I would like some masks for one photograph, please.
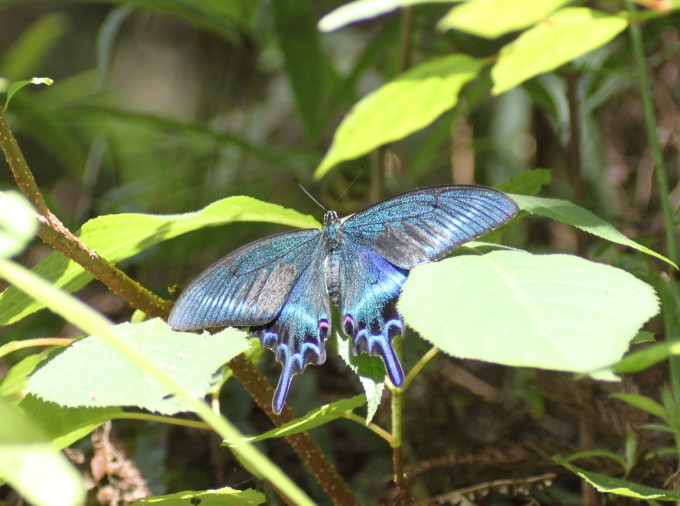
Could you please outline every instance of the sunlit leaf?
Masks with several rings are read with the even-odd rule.
[[[85,487],[80,475],[61,452],[49,442],[37,425],[22,413],[20,409],[8,403],[0,397],[0,472],[0,479],[8,483],[29,502],[37,506],[78,506],[85,503]]]
[[[659,302],[652,287],[622,270],[569,255],[537,255],[516,251],[496,251],[483,255],[457,256],[435,263],[421,265],[412,270],[404,286],[398,307],[406,322],[424,338],[450,355],[514,366],[525,366],[583,373],[605,370],[621,358],[643,323],[658,312]]]
[[[600,492],[611,493],[616,495],[649,501],[652,500],[675,501],[680,500],[680,492],[671,490],[660,489],[647,486],[585,470],[571,464],[561,456],[556,456],[552,459],[559,464],[582,478]]]
[[[7,258],[18,254],[25,248],[27,244],[35,235],[38,225],[37,219],[35,211],[26,199],[17,192],[13,191],[0,193],[0,257]]]
[[[550,71],[591,51],[607,43],[628,26],[627,20],[621,16],[605,14],[582,7],[561,9],[530,29],[524,32],[515,40],[504,47],[491,71],[494,86],[492,90],[492,94],[500,94],[539,74]]]
[[[456,104],[460,90],[468,82],[476,77],[482,66],[481,62],[465,55],[456,54],[416,66],[394,80],[382,86],[355,105],[337,129],[331,147],[314,174],[319,179],[338,163],[363,155],[386,143],[400,139],[427,126]]]
[[[571,0],[542,0],[538,3],[534,0],[470,0],[452,9],[438,24],[439,29],[456,29],[491,39],[496,38],[507,33],[525,28],[535,23],[570,1]]]
[[[252,442],[278,437],[283,437],[292,435],[307,431],[341,417],[346,414],[349,413],[366,402],[366,398],[362,394],[354,397],[333,402],[311,411],[306,415],[286,423],[276,428],[257,436],[247,437],[240,441],[225,441],[223,444],[227,446],[235,446],[240,444],[245,441]]]
[[[522,195],[510,195],[522,210],[568,224],[609,241],[633,248],[664,261],[677,268],[674,263],[662,255],[628,238],[608,223],[590,211],[572,202],[566,200]]]
[[[400,8],[429,3],[452,3],[458,0],[356,0],[344,4],[322,17],[318,24],[318,28],[323,32],[328,32],[336,30],[352,23],[369,19],[394,11]]]
[[[186,410],[186,405],[149,377],[144,372],[95,336],[89,336],[76,341],[37,369],[27,382],[29,391],[40,398],[69,407],[93,407],[132,406],[164,414],[174,414]],[[140,324],[120,324],[112,329],[120,338],[133,341],[179,381],[197,398],[203,397],[210,388],[211,378],[218,368],[249,347],[243,332],[230,328],[216,334],[201,334],[173,332],[161,319],[154,319]]]
[[[250,489],[242,490],[238,490],[228,487],[223,487],[225,488],[200,491],[184,491],[173,494],[149,497],[140,499],[136,504],[148,504],[156,506],[186,506],[190,505],[211,506],[257,506],[266,502],[266,496],[260,492]]]

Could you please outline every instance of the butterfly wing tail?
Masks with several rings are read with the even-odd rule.
[[[280,414],[283,408],[293,376],[297,373],[294,370],[294,361],[289,359],[282,362],[282,369],[272,401],[272,409],[277,415]]]
[[[392,340],[403,333],[403,324],[396,310],[395,304],[396,299],[389,300],[380,313],[379,317],[375,319],[365,328],[362,323],[355,327],[355,322],[351,321],[349,316],[345,316],[345,331],[353,338],[353,354],[356,356],[365,351],[369,356],[381,358],[385,366],[388,375],[394,386],[399,387],[404,384],[404,375],[403,370],[392,346]]]

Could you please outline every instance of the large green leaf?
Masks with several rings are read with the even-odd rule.
[[[260,435],[248,437],[235,441],[224,441],[222,445],[229,446],[237,446],[245,442],[253,442],[278,437],[283,437],[292,435],[307,431],[341,417],[357,408],[365,403],[366,399],[364,395],[359,395],[351,398],[339,400],[320,407],[311,411],[306,415],[286,423]]]
[[[461,54],[457,54],[419,65],[386,84],[357,103],[343,120],[336,132],[331,146],[315,173],[315,178],[320,178],[338,163],[363,155],[382,145],[402,138],[428,125],[457,103],[459,93],[464,84],[476,77],[483,65],[480,61]]]
[[[498,59],[491,72],[494,83],[492,94],[500,94],[539,74],[550,71],[591,51],[605,44],[626,28],[628,24],[624,17],[600,13],[584,7],[575,7],[560,10],[532,28],[524,32],[515,40],[504,47],[501,51]]]
[[[439,29],[456,29],[491,39],[496,38],[507,33],[525,28],[537,22],[571,0],[542,0],[538,3],[534,0],[470,0],[452,9],[438,24]]]
[[[585,373],[606,370],[621,358],[642,324],[658,312],[659,303],[653,288],[623,270],[568,255],[535,255],[518,251],[496,251],[487,254],[458,256],[440,262],[422,265],[412,270],[404,286],[398,307],[406,322],[424,338],[450,355],[516,366],[524,366]]]
[[[58,449],[48,441],[38,426],[17,407],[7,403],[5,399],[0,398],[0,470],[0,478],[14,487],[27,501],[37,506],[78,506],[85,503],[85,488],[81,476]]]
[[[319,223],[314,218],[283,207],[243,196],[235,196],[217,201],[196,212],[174,215],[120,214],[100,216],[87,222],[78,233],[81,240],[101,256],[114,263],[130,257],[165,240],[205,227],[240,221],[262,221],[304,228],[318,227]],[[79,265],[58,253],[54,252],[36,266],[34,272],[48,279],[56,286],[72,292],[80,289],[91,280],[92,276]],[[0,325],[8,325],[44,307],[44,305],[36,301],[14,287],[9,287],[0,296]]]
[[[628,238],[608,223],[590,211],[567,200],[513,194],[512,197],[522,210],[568,224],[609,241],[633,248],[664,261],[677,268],[674,263],[662,255]]]
[[[571,464],[565,459],[559,456],[554,456],[553,460],[562,466],[576,474],[590,484],[599,491],[642,500],[649,501],[659,500],[664,501],[680,501],[680,492],[671,490],[660,489],[647,486],[585,470]]]
[[[186,404],[168,393],[167,389],[147,376],[145,372],[118,353],[95,335],[77,340],[36,370],[27,383],[29,391],[40,398],[69,407],[95,407],[132,406],[164,414],[174,414],[186,410]],[[155,319],[139,324],[123,323],[112,329],[122,339],[134,342],[197,398],[203,397],[209,389],[212,375],[222,365],[240,353],[246,351],[249,345],[243,332],[230,328],[216,334],[174,333],[161,319]]]

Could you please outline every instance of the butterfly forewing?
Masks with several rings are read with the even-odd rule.
[[[279,314],[301,274],[312,260],[311,254],[319,243],[320,230],[310,229],[284,233],[268,237],[242,247],[226,256],[208,268],[190,283],[177,300],[167,322],[175,330],[194,330],[213,326],[234,325],[255,325],[269,323]]]
[[[504,223],[517,213],[518,208],[514,201],[501,192],[483,186],[462,185],[430,187],[401,194],[372,206],[348,218],[343,224],[343,232],[346,239],[375,251],[394,265],[409,270],[419,264],[441,258],[457,247]]]

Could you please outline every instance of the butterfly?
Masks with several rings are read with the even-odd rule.
[[[398,296],[410,270],[420,264],[440,259],[462,244],[508,221],[518,212],[518,205],[504,193],[487,187],[471,185],[429,186],[404,193],[378,203],[341,221],[335,211],[325,212],[322,229],[302,229],[265,237],[235,250],[209,267],[190,283],[178,298],[167,321],[174,330],[185,331],[217,326],[249,326],[251,334],[259,338],[263,347],[271,349],[282,369],[272,402],[274,413],[281,413],[293,376],[302,372],[308,364],[322,364],[326,358],[325,343],[331,331],[331,302],[339,308],[341,330],[351,339],[351,349],[355,356],[362,352],[382,358],[389,380],[397,387],[403,385],[404,373],[392,347],[392,340],[403,333],[404,325],[396,307]]]

